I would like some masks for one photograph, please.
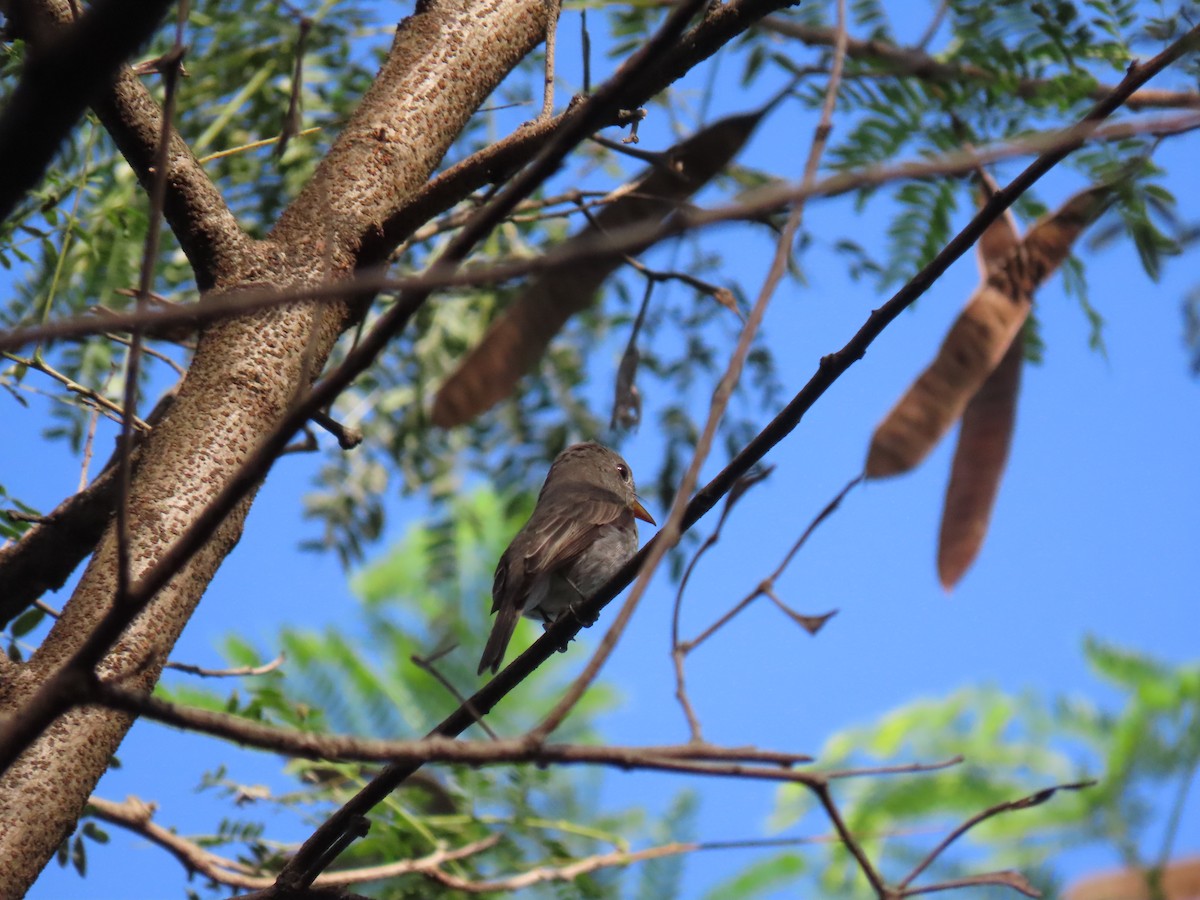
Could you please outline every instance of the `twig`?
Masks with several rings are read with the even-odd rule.
[[[749,488],[768,477],[775,466],[765,466],[739,478],[729,492],[713,532],[704,540],[685,568],[677,590],[673,609],[671,637],[671,655],[676,675],[676,697],[685,713],[692,741],[702,740],[700,723],[690,702],[686,688],[684,660],[686,653],[680,641],[682,600],[692,574],[702,556],[718,542],[725,523],[733,507]]]
[[[914,51],[924,52],[937,33],[948,11],[948,0],[940,0],[938,7],[923,33],[912,47]]]
[[[277,669],[285,662],[286,654],[281,652],[276,658],[264,664],[257,666],[246,666],[221,669],[207,668],[196,665],[170,661],[166,663],[164,667],[202,677],[231,677],[254,676],[266,674]]]
[[[582,93],[587,96],[591,91],[590,50],[590,36],[587,25],[586,7],[581,7],[581,48],[583,71]]]
[[[474,708],[469,699],[465,698],[452,683],[436,666],[436,661],[453,647],[434,654],[428,659],[415,654],[410,655],[411,661],[421,669],[429,674],[451,694],[460,705],[476,718],[476,722],[485,733],[493,740],[499,740],[499,736],[494,731]]]
[[[616,851],[586,857],[561,866],[539,866],[519,874],[500,879],[474,880],[452,875],[439,869],[433,869],[423,873],[429,878],[449,888],[471,894],[518,891],[538,884],[558,882],[571,882],[586,874],[608,868],[627,866],[636,863],[694,852],[700,848],[698,844],[688,842],[667,844],[636,851]]]
[[[263,139],[212,153],[202,157],[198,158],[197,162],[202,165],[220,159],[241,153],[280,143],[284,135]],[[299,137],[308,136],[321,132],[324,128],[317,126],[298,131],[293,137]]]
[[[1096,785],[1095,781],[1089,780],[1057,785],[1013,801],[1007,801],[996,804],[969,818],[953,830],[916,865],[900,883],[900,889],[906,888],[923,872],[955,841],[976,825],[1001,813],[1038,806],[1050,799],[1058,791],[1077,791]]]
[[[87,804],[96,818],[131,831],[164,848],[179,860],[188,870],[197,872],[217,883],[231,887],[254,890],[268,888],[274,883],[275,875],[213,853],[197,843],[180,836],[172,830],[158,825],[151,820],[156,807],[131,796],[121,804],[92,795]],[[501,840],[501,834],[493,836],[452,849],[441,848],[421,858],[339,871],[322,875],[313,883],[316,888],[346,886],[390,879],[409,874],[428,874],[447,862],[467,858],[489,849]]]
[[[827,783],[810,787],[830,820],[843,843],[855,858],[860,868],[876,895],[882,900],[888,896],[886,887],[879,873],[874,867],[866,853],[843,819],[839,810],[833,800]]]
[[[553,114],[554,98],[554,72],[555,60],[556,32],[561,9],[561,0],[544,0],[547,10],[547,18],[545,38],[545,56],[543,105],[539,118],[545,120],[549,120]]]
[[[687,655],[707,640],[761,596],[767,596],[791,616],[813,621],[805,626],[812,635],[836,612],[832,612],[817,616],[801,616],[790,609],[774,594],[774,584],[783,573],[794,557],[820,525],[839,508],[846,495],[863,480],[864,476],[860,475],[850,481],[821,511],[808,525],[773,572],[760,582],[742,599],[695,638],[677,643],[680,655]]]
[[[1016,871],[1005,871],[986,873],[938,882],[933,884],[903,890],[898,897],[911,897],[926,894],[969,887],[996,886],[1007,887],[1033,898],[1039,898],[1043,896],[1041,892],[1035,889],[1024,876]]]
[[[7,351],[0,351],[0,355],[17,364],[34,370],[46,375],[61,384],[69,392],[77,395],[89,405],[96,409],[108,412],[114,421],[120,423],[129,418],[133,427],[143,432],[150,432],[150,426],[136,415],[126,416],[123,408],[96,391],[78,383],[65,374],[56,369],[39,356],[22,357]]]
[[[165,354],[143,343],[142,349],[142,353],[157,359],[169,365],[181,377],[186,374],[186,370],[177,362]],[[128,339],[120,335],[113,333],[105,333],[103,336],[107,339],[128,347],[132,342]]]
[[[340,448],[344,450],[354,449],[362,443],[364,435],[361,429],[345,425],[335,420],[326,412],[319,410],[313,414],[312,419],[314,423],[334,436],[337,440]]]

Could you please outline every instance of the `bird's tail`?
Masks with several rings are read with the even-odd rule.
[[[522,612],[514,604],[507,603],[501,605],[497,612],[495,621],[481,658],[477,674],[481,675],[489,668],[493,674],[497,672],[503,660],[507,646]]]

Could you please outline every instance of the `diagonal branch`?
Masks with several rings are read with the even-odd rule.
[[[131,831],[162,847],[178,859],[189,872],[196,872],[218,884],[245,889],[262,889],[270,886],[274,880],[273,874],[263,874],[246,864],[213,853],[198,843],[183,837],[153,821],[155,806],[133,797],[119,803],[92,795],[88,802],[91,813],[98,819]],[[499,834],[452,849],[441,848],[423,857],[329,873],[317,880],[314,887],[338,887],[384,880],[415,873],[431,875],[441,872],[440,867],[444,863],[470,857],[491,848],[502,838]]]
[[[76,22],[68,17],[65,29],[52,29],[33,4],[7,1],[0,8],[9,17],[14,33],[29,40],[32,46],[20,78],[0,118],[0,198],[0,221],[8,217],[19,200],[38,183],[58,149],[85,110],[96,85],[109,83],[123,61],[150,39],[170,4],[170,0],[136,4],[118,0],[96,0]]]
[[[1070,131],[1062,144],[1042,154],[1003,190],[997,193],[921,272],[876,311],[841,350],[822,359],[816,373],[786,407],[734,457],[732,461],[690,500],[680,523],[681,530],[690,528],[720,500],[767,452],[791,432],[822,395],[858,359],[891,322],[933,284],[1021,194],[1083,142],[1097,122],[1114,112],[1135,90],[1191,49],[1200,35],[1198,26],[1151,60],[1131,68],[1123,82],[1088,114],[1081,125]],[[470,699],[473,710],[485,715],[511,690],[577,634],[582,620],[594,620],[612,599],[631,582],[654,548],[657,538],[651,541],[579,610],[576,617],[564,617]],[[390,765],[318,829],[293,862],[302,872],[350,826],[421,766],[417,763]],[[431,733],[448,737],[456,736],[474,723],[476,715],[461,706]]]
[[[147,192],[151,188],[153,164],[162,126],[162,112],[147,90],[127,66],[118,65],[151,35],[168,4],[160,0],[148,5],[113,0],[92,5],[91,10],[105,9],[106,29],[99,34],[77,31],[85,26],[91,11],[76,24],[70,0],[24,0],[19,7],[28,15],[35,40],[47,42],[44,63],[58,59],[53,78],[54,99],[42,97],[27,115],[35,116],[35,127],[12,132],[21,152],[32,157],[32,147],[48,128],[46,123],[78,107],[63,127],[68,129],[82,112],[82,105],[90,103]],[[249,243],[221,196],[178,133],[172,129],[168,152],[173,173],[165,195],[164,215],[191,264],[201,290],[211,286],[222,273],[228,275]],[[0,10],[8,10],[15,0],[0,0]],[[7,187],[9,166],[0,161]],[[4,144],[5,125],[0,124],[0,147]],[[50,150],[40,162],[43,168],[53,154]],[[94,58],[93,70],[79,68]],[[97,86],[112,82],[98,92]]]
[[[382,259],[419,227],[477,190],[524,165],[563,128],[570,110],[558,116],[528,123],[506,138],[468,157],[428,182],[409,200],[389,215],[378,232],[365,236],[365,240],[379,244],[375,250],[367,249],[366,257]],[[729,0],[729,2],[711,4],[701,21],[684,34],[677,43],[663,50],[659,67],[640,79],[626,83],[623,87],[617,111],[607,124],[628,124],[625,112],[640,106],[705,59],[770,13],[794,4],[797,0]]]

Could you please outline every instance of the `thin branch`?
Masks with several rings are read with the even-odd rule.
[[[1088,780],[1079,782],[1067,783],[1046,788],[1016,800],[998,803],[969,818],[954,829],[917,864],[900,883],[900,888],[905,889],[923,872],[955,841],[972,828],[984,821],[1002,813],[1034,807],[1043,804],[1059,791],[1077,791],[1096,785],[1095,781]]]
[[[845,822],[832,798],[828,785],[811,786],[811,788],[843,843],[855,858],[860,868],[878,898],[888,897],[887,889],[880,875],[871,862],[865,851]]]
[[[932,81],[949,81],[972,80],[987,83],[996,81],[997,72],[969,63],[942,62],[921,49],[901,47],[883,40],[849,38],[846,51],[850,58],[876,60],[889,66],[897,73]],[[810,46],[832,46],[836,37],[834,29],[804,24],[781,15],[770,15],[762,21],[762,28],[784,36],[794,38]],[[1200,108],[1200,92],[1140,89],[1130,94],[1125,105],[1134,110],[1153,108]],[[1016,95],[1025,98],[1033,97],[1054,86],[1049,79],[1026,79],[1017,81]],[[1098,83],[1089,93],[1090,100],[1101,101],[1120,87]]]
[[[264,675],[277,669],[286,661],[286,654],[281,652],[276,658],[264,664],[257,666],[246,666],[220,669],[208,668],[180,662],[168,661],[164,667],[200,677],[239,677]]]
[[[482,881],[469,879],[453,875],[438,869],[425,872],[426,876],[446,887],[472,894],[517,891],[539,884],[558,882],[571,882],[584,875],[607,868],[622,867],[637,863],[695,852],[701,848],[699,844],[690,842],[667,844],[636,851],[616,851],[586,857],[561,866],[540,866],[510,877]]]
[[[147,345],[143,342],[142,349],[142,353],[165,363],[173,369],[179,377],[185,376],[186,371],[182,366],[169,356]],[[127,347],[131,345],[132,341],[120,335],[112,333],[105,333],[103,336],[107,339]]]
[[[341,449],[346,450],[353,449],[361,444],[364,438],[362,430],[356,427],[347,426],[335,420],[324,411],[318,410],[312,416],[312,422],[325,430],[336,438]]]
[[[944,891],[972,887],[994,886],[1007,887],[1031,898],[1039,898],[1043,896],[1041,892],[1034,888],[1022,874],[1015,871],[1008,870],[981,874],[943,881],[928,885],[903,890],[898,896],[903,897],[910,897]]]
[[[702,740],[700,722],[694,711],[687,692],[684,662],[686,651],[680,642],[682,605],[683,597],[692,574],[704,554],[719,541],[723,527],[733,507],[749,488],[767,478],[775,466],[765,466],[738,479],[729,492],[713,532],[704,540],[685,568],[677,590],[673,608],[671,638],[671,653],[676,679],[676,697],[684,712],[693,742]]]
[[[936,10],[925,30],[912,47],[914,51],[924,52],[929,44],[936,35],[942,24],[948,11],[949,0],[940,0]]]
[[[425,658],[413,653],[410,657],[411,661],[421,669],[429,674],[450,693],[461,706],[476,717],[476,721],[480,728],[493,740],[499,740],[499,736],[474,709],[470,702],[436,666],[436,661],[450,651],[453,645],[445,650],[435,653],[431,657]]]
[[[40,356],[22,357],[7,351],[0,351],[0,356],[22,366],[39,372],[60,383],[67,391],[80,397],[86,404],[99,411],[106,412],[114,422],[123,423],[128,419],[132,427],[144,433],[150,432],[150,426],[135,415],[126,416],[125,408],[92,389],[76,382],[68,376],[54,368]]]
[[[88,799],[89,810],[96,818],[138,834],[168,851],[190,872],[196,872],[217,883],[234,888],[256,890],[270,887],[274,883],[275,875],[213,853],[194,841],[184,838],[152,821],[156,806],[132,797],[121,803],[94,796]],[[421,858],[328,873],[315,880],[313,887],[320,888],[346,886],[390,879],[409,874],[429,874],[439,870],[442,864],[476,855],[492,847],[503,838],[498,834],[453,849],[441,848]]]
[[[610,231],[607,252],[620,254],[672,236],[721,223],[761,219],[790,203],[815,197],[830,198],[899,181],[955,176],[973,173],[979,166],[1037,153],[1039,169],[1053,156],[1056,162],[1087,142],[1117,141],[1140,135],[1177,135],[1200,129],[1200,112],[1096,127],[1090,121],[981,149],[963,150],[898,164],[882,165],[826,177],[806,190],[786,183],[756,190],[737,203],[705,210],[682,210],[658,226],[637,225]],[[391,278],[382,273],[358,273],[353,280],[307,286],[288,291],[245,290],[210,297],[203,303],[148,310],[144,313],[125,312],[73,317],[39,326],[0,331],[0,351],[17,349],[34,341],[77,337],[140,326],[146,329],[183,324],[191,325],[303,301],[340,302],[350,293],[429,290],[503,282],[538,272],[570,268],[600,255],[595,246],[561,251],[553,250],[540,257],[463,268],[455,271],[433,270],[409,278]],[[1141,68],[1134,73],[1136,82],[1143,81]]]
[[[687,655],[710,638],[758,598],[762,596],[773,596],[773,587],[776,580],[780,577],[796,554],[805,544],[821,523],[836,511],[847,494],[864,479],[861,475],[850,481],[821,511],[808,525],[774,571],[757,585],[741,600],[696,637],[678,644],[681,655]],[[834,613],[829,613],[817,619],[827,619]]]

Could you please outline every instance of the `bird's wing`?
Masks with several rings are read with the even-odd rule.
[[[567,503],[537,510],[535,526],[524,529],[519,547],[515,541],[512,549],[520,554],[524,563],[523,568],[530,586],[535,579],[562,568],[589,546],[599,535],[599,530],[633,516],[621,497],[613,492],[599,487],[580,485],[569,493],[570,499]]]
[[[502,557],[497,568],[493,589],[493,611],[509,603],[523,609],[525,599],[538,579],[558,570],[585,549],[598,535],[598,530],[632,515],[620,496],[603,488],[578,484],[570,493],[568,502],[548,505],[544,502],[538,506],[526,527],[520,532]]]
[[[578,484],[570,493],[570,502],[564,503],[540,502],[530,520],[509,546],[498,563],[493,584],[493,608],[496,618],[479,666],[480,675],[489,668],[494,672],[498,669],[509,641],[535,583],[563,566],[587,547],[598,535],[599,529],[633,515],[618,494],[600,487]]]

